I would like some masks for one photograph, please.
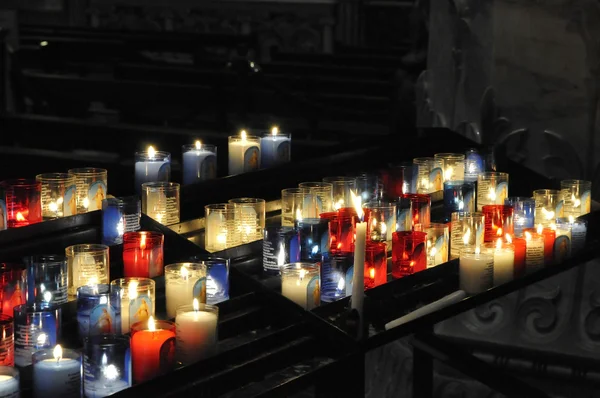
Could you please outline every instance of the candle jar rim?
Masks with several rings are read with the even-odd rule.
[[[217,151],[217,146],[212,144],[209,144],[201,143],[200,149],[196,147],[195,143],[193,144],[186,144],[182,145],[182,152],[184,153],[189,152],[195,150],[206,150],[209,152],[216,153]]]
[[[0,185],[5,188],[29,188],[36,189],[41,188],[41,182],[34,179],[20,178],[15,179],[11,179],[3,180]]]
[[[108,284],[86,284],[88,285],[83,285],[77,288],[77,297],[95,297],[110,294],[111,290],[111,286]]]
[[[318,218],[326,219],[330,221],[335,221],[333,220],[337,219],[338,215],[337,211],[333,211],[329,212],[320,213]]]
[[[140,240],[143,235],[145,235],[147,240],[155,241],[156,240],[160,240],[164,239],[164,235],[160,232],[154,231],[132,231],[123,233],[123,242],[136,242]]]
[[[14,320],[12,316],[5,314],[0,314],[0,326],[10,324],[12,324]]]
[[[480,218],[484,217],[484,216],[483,212],[477,212],[479,211],[473,212],[466,212],[461,211],[457,212],[453,212],[452,215],[453,218],[457,216],[460,218],[460,217],[467,218],[467,217],[472,218]]]
[[[65,255],[53,254],[38,254],[24,257],[24,262],[27,264],[64,264],[67,260]]]
[[[230,259],[222,257],[214,256],[201,256],[195,255],[197,256],[192,256],[189,258],[190,262],[195,263],[197,263],[207,265],[221,264],[225,263],[227,265],[231,264],[230,263]],[[292,227],[286,227],[291,229],[291,230],[295,229]]]
[[[281,194],[283,198],[284,195],[295,195],[302,194],[302,195],[306,194],[310,194],[310,190],[306,188],[294,187],[296,188],[286,188],[281,190]]]
[[[206,205],[204,206],[205,210],[205,213],[209,210],[213,212],[217,211],[221,212],[225,212],[229,213],[234,214],[236,209],[233,205],[234,204],[226,203],[218,203],[216,204],[212,204]]]
[[[298,188],[311,189],[315,189],[319,188],[324,189],[329,189],[327,188],[333,189],[333,184],[329,182],[328,182],[306,181],[308,182],[302,182],[298,184]]]
[[[281,275],[289,275],[294,274],[302,270],[307,271],[307,274],[320,273],[320,268],[319,263],[301,262],[294,262],[285,264],[280,267]]]
[[[156,282],[152,278],[136,277],[125,277],[119,278],[114,280],[110,282],[111,287],[122,288],[127,288],[130,286],[130,282],[134,281],[138,283],[137,285],[137,289],[144,289],[148,288],[155,289]]]
[[[447,186],[448,184],[448,187],[465,186],[473,187],[475,186],[475,182],[474,181],[460,180],[448,180],[443,183],[444,187],[444,189],[447,189],[446,185]]]
[[[228,141],[229,143],[243,141],[241,135],[231,135],[233,136],[228,136]],[[245,138],[245,141],[260,141],[261,136],[247,134]]]
[[[485,216],[486,211],[487,212],[498,210],[502,210],[504,212],[510,212],[510,210],[514,210],[514,207],[511,205],[495,204],[491,204],[489,205],[483,205],[482,208],[482,212]]]
[[[36,181],[43,182],[58,182],[75,181],[75,176],[72,174],[60,172],[53,172],[49,173],[43,173],[35,175]]]
[[[20,373],[18,369],[17,368],[12,366],[0,365],[0,375],[12,376],[17,381],[19,381],[20,377]]]
[[[342,176],[332,176],[328,177],[324,177],[322,182],[328,182],[333,184],[334,183],[356,183],[356,177]]]
[[[426,237],[427,237],[427,233],[420,231],[395,231],[392,235],[397,237],[397,239],[403,238],[406,239],[408,238],[414,240],[420,240],[425,241]]]
[[[388,201],[372,200],[373,201],[368,201],[362,204],[362,207],[366,209],[375,209],[384,210],[395,209],[396,207],[396,203],[392,201]]]
[[[240,197],[240,198],[229,199],[228,203],[238,205],[249,205],[264,204],[266,203],[265,199],[258,198],[244,197]]]
[[[567,225],[576,224],[582,224],[586,226],[587,226],[588,222],[586,219],[578,217],[574,217],[572,223],[569,218],[570,217],[558,217],[560,218],[556,218],[556,224],[569,224]]]
[[[158,331],[159,329],[170,330],[174,332],[176,327],[175,323],[171,321],[165,320],[154,319],[155,325],[155,330]],[[148,329],[148,320],[143,320],[145,321],[140,321],[136,322],[131,325],[131,331],[134,332],[147,331]],[[133,332],[132,334],[133,337]]]
[[[272,131],[262,131],[261,134],[261,138],[274,137],[283,137],[291,139],[292,138],[292,134],[289,132],[283,132],[280,130],[278,130],[277,134],[272,134]]]
[[[478,178],[487,179],[496,178],[500,178],[504,179],[509,177],[509,174],[505,172],[487,171],[479,173],[478,174]]]
[[[559,181],[562,187],[563,183],[565,185],[577,186],[578,185],[587,185],[591,186],[592,184],[592,182],[588,180],[572,179],[567,179]]]
[[[436,153],[438,154],[434,154],[434,159],[455,160],[464,160],[465,158],[465,154],[459,153]]]
[[[202,273],[206,274],[207,269],[206,264],[197,263],[189,262],[181,262],[179,263],[172,263],[164,266],[164,272],[165,276],[168,274],[174,274],[179,276],[182,268],[186,267],[189,271]]]
[[[448,224],[444,223],[429,223],[428,225],[423,227],[424,230],[431,229],[449,229]]]
[[[308,226],[311,225],[315,225],[326,224],[330,221],[328,219],[322,218],[308,217],[297,221],[299,227],[306,225]]]
[[[417,158],[413,158],[413,165],[419,165],[429,163],[435,161],[433,160],[437,160],[433,157],[415,157]]]
[[[84,349],[89,345],[105,346],[112,347],[110,346],[129,345],[130,343],[130,337],[126,335],[108,334],[97,334],[99,335],[83,336]]]
[[[428,194],[409,193],[405,193],[400,195],[401,200],[402,199],[408,199],[412,201],[416,201],[420,203],[426,202],[430,202],[432,197]]]
[[[387,251],[387,246],[385,242],[369,241],[367,241],[365,246],[365,250],[368,252],[383,252]]]
[[[507,248],[508,249],[515,249],[515,246],[513,242],[509,243],[505,241],[500,237],[498,237],[495,241],[491,242],[485,242],[483,245],[484,248],[493,250],[497,249],[497,240],[501,238],[502,244],[501,248],[503,249]]]
[[[43,360],[50,359],[55,359],[54,354],[55,345],[54,347],[41,349],[36,351],[32,355],[33,363],[34,365],[39,362]],[[66,348],[61,345],[62,350],[62,354],[61,359],[81,360],[81,353],[77,350]]]
[[[115,205],[122,206],[136,204],[136,205],[140,202],[140,198],[138,196],[134,195],[128,195],[130,196],[114,197],[110,197],[102,200],[107,202],[111,205]]]
[[[43,307],[35,303],[33,304],[21,304],[14,307],[14,312],[27,313],[47,313],[54,312],[62,310],[61,309],[60,305],[50,302],[45,302]]]
[[[67,257],[71,257],[77,254],[83,254],[83,253],[91,255],[99,255],[104,253],[108,253],[109,249],[108,245],[98,244],[78,244],[69,246],[65,248],[65,252]]]
[[[71,174],[76,176],[85,177],[93,177],[106,176],[108,172],[108,170],[103,168],[89,167],[85,167],[81,168],[77,168],[69,169],[67,174]]]
[[[459,252],[459,258],[464,256],[468,256],[483,255],[493,258],[493,250],[484,246],[482,247],[477,247],[467,246],[461,247],[460,251]],[[477,253],[477,249],[479,249],[479,253]]]
[[[156,181],[154,182],[146,182],[141,184],[142,190],[148,191],[152,190],[153,191],[176,191],[180,190],[180,184],[175,182]]]
[[[219,313],[219,306],[215,305],[203,303],[199,303],[199,309],[195,311],[193,304],[187,304],[181,305],[176,308],[176,316],[184,313],[195,312],[208,312],[216,314],[218,319]]]
[[[527,203],[535,203],[535,199],[531,198],[532,197],[516,196],[512,196],[514,197],[509,197],[505,198],[505,204],[506,206],[506,202]]]
[[[147,150],[145,151],[136,151],[134,155],[137,162],[138,161],[170,161],[171,157],[171,156],[170,152],[164,151],[155,151],[152,156],[150,156]]]
[[[539,195],[558,195],[560,194],[560,190],[552,189],[537,189],[539,190],[534,190],[533,193],[534,196]]]

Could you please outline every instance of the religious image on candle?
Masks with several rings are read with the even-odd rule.
[[[228,141],[228,147],[229,151],[228,155],[229,159],[229,175],[239,174],[258,170],[260,167],[260,138],[255,136],[248,135],[246,131],[242,130],[239,137],[237,136],[230,136]]]

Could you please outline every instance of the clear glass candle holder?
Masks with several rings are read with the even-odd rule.
[[[33,398],[52,397],[79,397],[81,393],[81,354],[77,351],[69,349],[65,349],[59,346],[41,350],[34,353],[32,357],[33,367]]]
[[[228,168],[229,175],[233,175],[256,171],[261,168],[261,160],[260,137],[247,135],[244,130],[240,136],[228,136]]]
[[[84,345],[82,354],[83,358],[83,386],[84,396],[89,397],[105,397],[121,391],[127,388],[131,387],[131,377],[130,338],[126,336],[103,335],[99,336],[93,336],[84,340]]]
[[[316,210],[317,216],[323,213],[329,212],[333,211],[333,184],[325,182],[303,182],[298,185],[299,188],[304,189],[308,189],[311,195],[310,197],[316,201]]]
[[[507,173],[495,172],[483,172],[478,175],[477,186],[477,205],[478,211],[481,211],[484,205],[492,205],[497,204],[502,205],[508,196],[509,186],[509,176]]]
[[[415,168],[413,172],[416,178],[416,190],[418,194],[428,194],[434,192],[443,190],[444,175],[443,172],[443,163],[440,159],[436,159],[432,157],[422,157],[413,159],[413,164]]]
[[[290,162],[291,158],[291,134],[282,132],[275,128],[268,132],[264,132],[260,140],[261,166],[263,168],[267,168]]]
[[[533,228],[535,220],[535,199],[524,197],[510,197],[506,199],[504,205],[513,207],[513,213],[514,235],[517,237],[523,237],[523,230],[527,228]]]
[[[548,226],[555,223],[556,218],[558,218],[563,211],[560,201],[561,192],[559,190],[545,189],[541,189],[533,191],[533,198],[535,201],[535,225],[541,224],[544,226]]]
[[[353,176],[356,180],[356,190],[357,194],[361,196],[362,204],[370,201],[376,201],[382,199],[383,189],[383,184],[381,183],[378,175],[373,173],[359,173]],[[348,205],[352,204],[350,202]]]
[[[61,309],[58,307],[41,308],[37,306],[20,305],[14,308],[15,342],[15,365],[21,367],[27,366],[32,364],[32,354],[38,350],[45,348],[53,347],[61,336]]]
[[[77,213],[79,214],[102,209],[102,202],[107,196],[107,170],[100,168],[87,167],[68,170],[68,174],[73,175],[76,181],[76,193]]]
[[[156,151],[153,147],[149,147],[146,152],[135,152],[135,188],[138,195],[143,192],[142,187],[143,183],[156,182],[169,182],[171,178],[171,154],[168,152],[160,151]]]
[[[474,212],[470,213],[466,212],[452,212],[450,232],[451,233],[450,250],[450,258],[453,259],[459,258],[460,250],[464,247],[470,247],[483,246],[484,242],[484,236],[485,218],[482,212]]]
[[[59,306],[68,302],[69,269],[66,257],[58,255],[36,255],[24,258],[27,269],[27,284],[28,292],[27,301],[28,305],[43,308],[54,306]]]
[[[197,140],[195,144],[185,145],[182,146],[182,163],[183,172],[182,181],[183,185],[187,185],[216,178],[217,174],[217,147],[214,145],[203,144]]]
[[[324,302],[330,302],[352,295],[352,285],[354,258],[354,253],[336,252],[332,253],[328,252],[323,254],[320,270],[321,292],[321,300]]]
[[[178,307],[175,320],[176,328],[176,337],[177,341],[176,352],[177,360],[184,365],[189,365],[212,356],[218,352],[218,329],[219,307],[212,305],[199,303],[195,301],[190,305],[183,305]]]
[[[128,232],[123,235],[123,254],[124,276],[127,277],[152,278],[159,276],[163,274],[164,260],[164,234],[152,231],[138,231],[134,232]]]
[[[336,176],[331,177],[327,177],[323,178],[323,182],[332,183],[333,206],[333,210],[338,210],[345,207],[349,207],[353,206],[351,192],[357,192],[357,185],[356,178],[352,177]]]
[[[465,181],[473,182],[477,182],[478,175],[484,171],[483,161],[482,157],[476,149],[468,149],[465,153]]]
[[[211,256],[207,257],[201,256],[194,256],[188,259],[193,263],[198,263],[206,266],[206,271],[207,275],[206,280],[206,303],[209,304],[214,305],[229,299],[229,279],[230,259],[222,258]]]
[[[455,153],[439,153],[434,155],[434,159],[442,161],[442,165],[443,171],[444,181],[458,181],[456,180],[464,181],[465,177],[465,154]]]
[[[241,244],[241,237],[239,236],[236,224],[236,209],[232,204],[224,203],[212,204],[205,206],[205,249],[209,252],[218,252]]]
[[[117,292],[112,292],[110,284],[97,284],[91,285],[81,286],[77,288],[77,320],[79,328],[79,335],[82,340],[87,337],[105,334],[113,334],[122,332],[118,327],[117,311],[118,299],[116,296]]]
[[[320,214],[319,218],[323,220],[327,220],[329,224],[329,251],[336,251],[338,246],[339,224],[338,215],[338,211],[330,212]]]
[[[0,367],[9,366],[14,366],[15,355],[14,354],[14,322],[12,314],[10,315],[0,314]]]
[[[568,216],[578,217],[587,214],[591,212],[591,194],[592,184],[590,181],[578,180],[563,180],[561,183],[561,190],[562,212],[558,212],[557,217],[570,217]]]
[[[131,354],[133,383],[141,383],[151,380],[157,377],[168,373],[173,370],[176,364],[176,326],[174,322],[159,320],[150,317],[148,321],[144,322],[138,322],[132,325],[131,332]]]
[[[283,266],[281,271],[282,291],[282,295],[294,302],[306,310],[310,310],[320,305],[320,272],[318,264],[302,262],[287,264]]]
[[[405,193],[417,192],[412,190],[412,186],[413,180],[412,175],[413,171],[413,167],[412,163],[404,163],[402,164],[391,164],[385,169],[380,171],[380,181],[383,188],[383,196],[395,200]]]
[[[27,292],[27,278],[26,267],[21,264],[0,263],[0,305],[1,303],[0,313],[12,317],[14,307],[19,305],[26,304]],[[0,350],[0,366],[1,364],[1,348]]]
[[[48,220],[63,217],[77,215],[77,198],[75,177],[67,173],[45,173],[36,176],[36,181],[41,182],[41,194],[42,214],[43,220]]]
[[[439,265],[448,261],[449,255],[449,227],[447,224],[437,223],[430,223],[429,226],[425,227],[423,231],[427,234],[426,245],[427,267],[430,268]]]
[[[80,244],[67,247],[65,250],[69,272],[69,295],[74,297],[77,293],[77,290],[80,286],[98,284],[108,284],[110,280],[109,273],[110,268],[109,251],[109,246],[98,244]]]
[[[263,230],[265,226],[265,209],[266,203],[264,199],[254,198],[235,198],[228,201],[229,204],[233,205],[236,210],[236,226],[238,233],[241,238],[241,243],[243,244],[262,239],[263,235]]]
[[[115,300],[115,308],[117,323],[116,330],[123,334],[131,332],[131,325],[138,322],[146,322],[150,316],[155,316],[156,296],[156,286],[155,281],[149,278],[128,277],[114,280],[111,283],[111,290],[113,293],[113,300]]]
[[[459,264],[459,277],[460,289],[465,291],[466,294],[471,295],[481,293],[493,287],[494,259],[494,254],[492,250],[487,248],[479,248],[465,247],[460,251]]]
[[[504,238],[506,234],[513,235],[514,233],[514,211],[511,206],[501,205],[487,205],[483,207],[482,212],[484,216],[485,223],[484,228],[484,242],[495,242],[499,238]]]
[[[403,194],[398,202],[398,215],[397,222],[400,226],[410,222],[412,230],[422,231],[422,228],[430,223],[431,203],[431,197],[427,194]],[[409,217],[409,221],[406,221],[406,217]]]
[[[176,315],[176,310],[179,306],[188,304],[192,302],[194,298],[198,299],[200,303],[206,303],[206,296],[207,286],[206,282],[207,276],[207,269],[206,265],[198,263],[178,263],[165,266],[166,305],[168,318],[174,318]]]
[[[1,223],[5,223],[7,228],[15,228],[22,227],[41,222],[42,218],[41,187],[41,183],[35,180],[21,179],[16,179],[12,180],[5,180],[0,183],[0,189],[3,193],[3,203],[0,203],[0,216],[5,216]]]
[[[317,202],[317,196],[308,189],[304,188],[290,188],[281,190],[281,212],[282,226],[287,226],[291,227],[295,226],[296,222],[305,218],[314,218],[318,217]]]
[[[392,276],[396,279],[427,269],[427,260],[426,249],[427,233],[418,231],[403,231],[393,233],[392,250]]]
[[[297,223],[297,228],[300,238],[300,261],[321,261],[322,253],[329,251],[329,222],[327,219],[315,218],[308,218],[302,220]]]
[[[448,181],[444,182],[444,189],[443,193],[444,201],[444,208],[445,220],[449,221],[453,212],[475,212],[475,206],[476,192],[475,183],[461,180],[455,180],[453,181]]]
[[[366,243],[365,250],[364,284],[366,289],[368,289],[387,283],[387,248],[386,243],[382,242],[371,241]]]
[[[375,242],[387,242],[391,248],[392,237],[392,233],[396,231],[396,215],[397,213],[396,204],[392,202],[376,201],[372,201],[364,204],[365,219],[367,222],[368,240]]]
[[[570,229],[571,235],[571,255],[574,256],[580,252],[585,248],[587,233],[587,221],[581,218],[575,218],[571,215],[570,217],[558,218],[556,223],[558,228],[564,230]]]
[[[266,226],[264,230],[263,241],[263,270],[268,273],[273,274],[280,274],[280,267],[291,262],[295,262],[300,261],[300,234],[298,230],[292,227],[272,226]]]
[[[180,184],[173,182],[148,182],[142,184],[142,212],[163,225],[172,225],[180,222]]]
[[[19,370],[11,366],[0,366],[0,380],[2,380],[2,389],[0,393],[1,398],[20,398],[20,377]]]
[[[102,207],[102,243],[110,246],[123,243],[123,234],[126,232],[131,232],[140,230],[141,204],[139,197],[135,196],[128,196],[130,197],[112,198],[104,199]]]

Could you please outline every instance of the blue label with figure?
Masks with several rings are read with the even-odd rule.
[[[352,294],[353,286],[353,277],[354,267],[350,266],[347,271],[345,275],[345,292],[346,296],[350,296]]]
[[[440,168],[436,167],[431,170],[429,178],[430,186],[430,191],[432,192],[439,191],[443,189],[443,181],[444,183],[443,175],[443,170]]]
[[[470,191],[466,192],[463,198],[463,207],[461,210],[459,205],[459,211],[470,212],[474,212],[475,210],[475,196],[473,191],[469,190]]]
[[[314,276],[309,282],[307,286],[307,309],[309,310],[314,308],[320,305],[320,280],[319,276]]]
[[[72,216],[77,214],[76,186],[73,185],[66,188],[63,199],[63,212],[64,216]]]
[[[6,205],[3,199],[0,199],[0,230],[4,230],[7,229],[7,216]]]
[[[106,199],[107,191],[107,187],[103,180],[98,180],[89,185],[88,194],[88,211],[102,210],[102,200]]]
[[[555,211],[555,218],[560,218],[564,217],[564,201],[562,200],[560,200],[556,206]]]
[[[279,162],[286,162],[290,160],[291,147],[289,139],[285,141],[281,142],[277,148],[276,153],[276,161]]]
[[[143,322],[147,321],[152,314],[153,303],[150,297],[146,295],[138,295],[136,298],[129,301],[129,318],[130,326],[137,322]]]
[[[170,181],[171,169],[171,167],[170,162],[166,162],[162,165],[161,166],[159,170],[158,169],[157,181]]]
[[[205,277],[201,277],[195,284],[193,290],[193,297],[198,299],[200,303],[206,303],[206,296],[207,292],[206,279]]]
[[[89,326],[88,335],[110,334],[114,332],[115,324],[115,315],[112,309],[109,305],[105,304],[101,304],[94,307],[91,312],[89,318]],[[80,322],[80,329],[82,325]],[[81,335],[85,337],[85,334]]]
[[[570,256],[571,248],[571,242],[568,236],[560,235],[555,239],[554,246],[554,260],[557,265],[565,261]]]
[[[508,183],[504,182],[502,182],[496,185],[496,197],[495,204],[504,204],[505,200],[508,196]]]
[[[200,171],[199,175],[201,180],[207,180],[216,178],[216,168],[217,170],[216,156],[212,155],[208,155],[202,162],[200,167]]]
[[[244,171],[246,172],[258,170],[260,165],[260,152],[258,146],[252,146],[245,151],[244,156]]]

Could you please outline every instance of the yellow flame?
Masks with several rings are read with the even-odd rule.
[[[283,243],[280,244],[280,249],[277,258],[277,265],[280,266],[284,265],[285,261],[285,248]]]
[[[480,248],[481,247],[477,246],[476,245],[475,252],[476,255],[480,254]]]
[[[241,139],[242,141],[246,141],[247,139],[247,132],[244,130],[242,130],[241,133]]]
[[[574,194],[572,194],[572,198],[571,199],[573,202],[573,207],[578,207],[582,204],[581,203],[580,199],[577,198],[576,199]]]
[[[576,221],[575,220],[574,216],[570,215],[569,214],[568,220],[569,218],[569,223],[572,224]]]
[[[543,232],[543,226],[540,222],[540,224],[538,224],[537,229],[537,233],[541,235]]]
[[[279,130],[277,126],[273,126],[275,127],[272,127],[271,133],[274,137],[275,136],[278,134]]]
[[[470,228],[467,228],[467,230],[464,235],[463,237],[463,241],[464,245],[468,245],[470,240],[471,231]]]
[[[490,200],[495,202],[496,198],[496,194],[495,189],[491,189],[488,195],[488,196]]]
[[[447,181],[451,180],[453,172],[453,168],[450,166],[448,166],[445,171],[444,173],[444,177],[446,181]]]
[[[201,141],[200,140],[196,140],[195,143],[196,150],[197,148],[198,150],[201,149],[202,145]]]
[[[553,223],[549,225],[550,228],[555,231],[557,230],[557,225],[554,223]]]
[[[199,300],[196,298],[193,299],[193,304],[192,304],[194,312],[195,311],[199,311]]]
[[[49,211],[53,212],[57,212],[58,210],[58,204],[55,202],[50,202],[48,206]]]
[[[435,247],[433,247],[430,252],[430,257],[435,257],[437,253],[437,248]]]
[[[300,208],[296,208],[295,217],[296,221],[303,221],[302,212]]]
[[[505,236],[505,238],[507,242],[507,243],[512,244],[512,239],[511,235],[507,233]]]
[[[381,222],[383,223],[380,223],[381,234],[386,234],[387,232],[387,226],[385,222]]]
[[[524,233],[526,241],[531,241],[532,237],[531,233],[527,231]]]
[[[88,207],[89,209],[89,200],[87,197],[83,199],[83,207],[87,209]]]
[[[56,360],[59,362],[63,355],[63,350],[61,346],[60,345],[56,345],[53,351],[53,355]]]
[[[345,281],[344,277],[340,277],[340,279],[338,281],[337,290],[343,290],[345,287]]]
[[[182,278],[184,279],[188,279],[189,275],[189,271],[185,265],[181,267],[180,272]]]
[[[375,270],[372,266],[369,271],[369,275],[371,279],[375,279]]]
[[[148,330],[151,331],[156,331],[156,326],[155,321],[153,316],[150,316],[148,320]]]
[[[502,228],[498,228],[497,232],[497,236],[502,236],[503,234],[503,230]]]
[[[496,249],[499,250],[502,248],[502,239],[500,238],[498,238],[496,242]]]
[[[19,221],[26,221],[25,217],[23,216],[21,212],[17,212],[16,216],[16,220]]]
[[[146,234],[144,233],[141,234],[140,249],[142,250],[146,249]]]
[[[360,195],[356,195],[354,191],[350,190],[353,205],[357,213],[358,218],[362,221],[364,216],[364,214],[362,208],[362,199]]]
[[[138,295],[138,291],[137,291],[139,284],[140,283],[136,280],[133,280],[132,282],[131,280],[128,286],[128,294],[129,300],[134,300]]]
[[[307,272],[306,270],[302,269],[301,269],[299,273],[299,276],[297,282],[296,280],[296,284],[298,287],[304,278]]]
[[[148,157],[152,158],[156,155],[156,151],[154,147],[153,146],[149,146],[147,150]]]

